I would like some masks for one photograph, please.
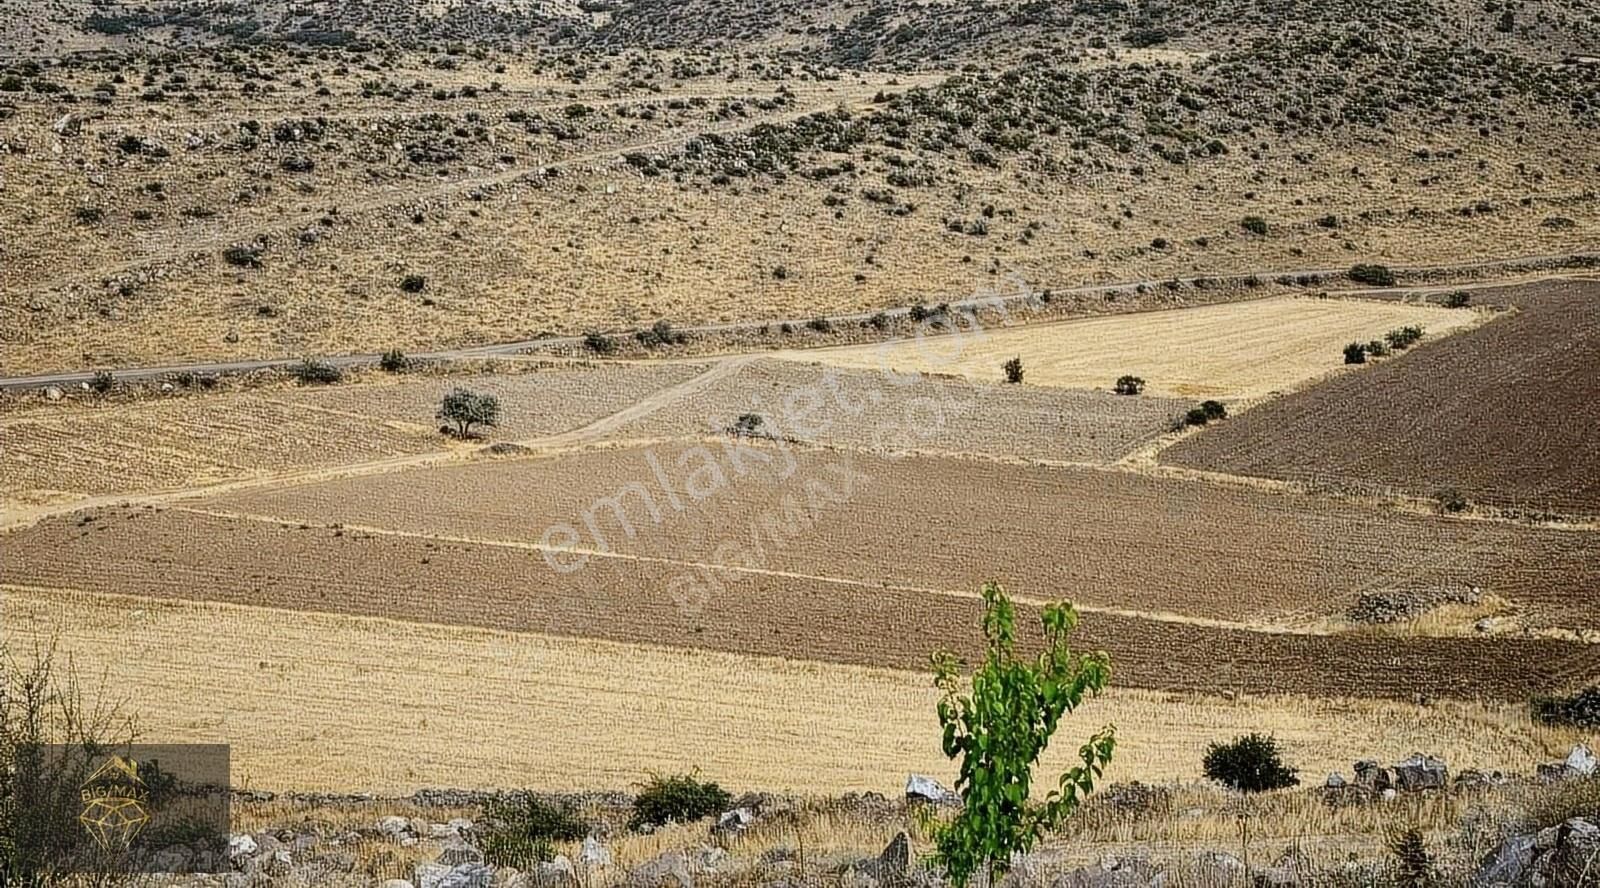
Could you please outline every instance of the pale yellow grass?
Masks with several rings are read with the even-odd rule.
[[[845,366],[960,375],[977,380],[1003,380],[1002,363],[1020,356],[1028,384],[1110,390],[1122,374],[1144,378],[1149,394],[1233,399],[1261,397],[1303,384],[1343,367],[1342,348],[1351,341],[1367,342],[1403,325],[1421,325],[1430,337],[1445,335],[1480,321],[1483,314],[1434,306],[1308,296],[1291,296],[1172,310],[1154,311],[999,329],[965,329],[955,334],[872,345],[784,352],[779,357]]]
[[[200,603],[170,602],[7,587],[0,611],[5,641],[16,654],[55,637],[84,677],[107,676],[138,713],[147,741],[232,743],[236,784],[280,790],[408,792],[421,786],[514,787],[559,790],[627,787],[649,772],[694,769],[729,786],[820,794],[852,790],[898,792],[908,771],[954,776],[940,753],[928,675],[700,651]],[[1079,737],[1114,721],[1122,737],[1111,779],[1159,781],[1194,780],[1206,743],[1249,731],[1270,731],[1286,743],[1291,759],[1312,775],[1349,767],[1356,758],[1395,759],[1418,749],[1445,755],[1453,766],[1522,771],[1565,750],[1572,736],[1532,725],[1519,706],[1442,702],[1426,707],[1388,702],[1277,697],[1229,700],[1140,691],[1118,691],[1079,710],[1046,760],[1051,767],[1070,763]]]

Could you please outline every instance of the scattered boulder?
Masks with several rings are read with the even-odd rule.
[[[483,852],[464,841],[456,834],[452,832],[443,844],[441,851],[436,862],[449,868],[468,864],[482,864],[484,860]]]
[[[1348,785],[1344,777],[1338,772],[1329,773],[1324,785],[1328,789],[1342,789]]]
[[[490,888],[493,877],[493,868],[480,863],[465,863],[455,866],[450,866],[434,863],[417,864],[415,871],[415,880],[416,888]]]
[[[950,790],[931,777],[911,773],[907,780],[905,794],[907,800],[913,802],[923,802],[935,804],[954,804],[960,801],[959,795]]]
[[[721,814],[716,824],[713,828],[713,832],[723,834],[744,832],[756,819],[756,813],[749,807],[739,807]]]
[[[693,880],[684,857],[679,851],[669,851],[635,868],[629,875],[626,883],[629,888],[693,888]]]
[[[1400,791],[1409,792],[1443,789],[1448,784],[1448,768],[1443,760],[1433,756],[1414,752],[1411,757],[1395,765],[1393,771],[1395,788]]]
[[[612,865],[613,860],[610,850],[595,838],[591,836],[585,837],[580,854],[579,861],[585,868],[600,867],[608,867]]]
[[[1195,856],[1190,872],[1195,878],[1196,884],[1230,885],[1244,878],[1247,871],[1245,864],[1238,858],[1224,852],[1212,851],[1202,851]]]
[[[58,386],[49,386],[44,389],[45,397],[50,401],[61,401],[64,397],[64,391]]]
[[[541,888],[572,888],[578,884],[576,870],[571,860],[564,855],[557,855],[552,861],[539,863],[533,875],[533,884]]]
[[[1541,830],[1534,838],[1535,857],[1529,868],[1529,883],[1537,887],[1577,886],[1585,884],[1585,875],[1592,877],[1596,867],[1600,865],[1600,820],[1573,818],[1557,826]]]
[[[1510,837],[1484,859],[1473,881],[1473,885],[1482,888],[1498,885],[1512,885],[1521,883],[1528,868],[1533,862],[1535,851],[1535,837],[1531,834]]]
[[[1380,794],[1393,786],[1394,781],[1388,769],[1384,768],[1374,761],[1364,760],[1354,763],[1355,783],[1357,787],[1373,794]]]
[[[393,841],[398,841],[413,834],[411,821],[403,817],[391,815],[380,819],[376,825],[377,832],[382,836]]]
[[[241,864],[247,861],[255,855],[259,849],[257,842],[250,835],[235,835],[230,838],[228,849],[228,857],[237,867],[242,868]]]
[[[1600,761],[1587,745],[1582,743],[1575,745],[1564,760],[1538,765],[1538,775],[1542,780],[1549,782],[1590,777],[1600,773]]]

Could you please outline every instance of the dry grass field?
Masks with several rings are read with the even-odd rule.
[[[506,407],[507,418],[496,434],[514,439],[538,438],[579,427],[633,405],[648,395],[687,380],[708,369],[703,365],[663,363],[649,366],[547,367],[491,375],[378,377],[356,384],[327,388],[280,386],[265,390],[189,395],[130,401],[46,403],[0,415],[0,452],[8,468],[0,482],[0,513],[91,497],[130,496],[311,472],[403,456],[460,450],[438,434],[435,414],[442,394],[460,385],[496,395]]]
[[[1505,290],[1470,290],[1478,303],[1515,306],[1510,316],[1360,373],[1347,375],[1251,411],[1220,428],[1187,439],[1162,452],[1162,462],[1224,473],[1293,480],[1363,492],[1398,490],[1425,497],[1452,488],[1467,499],[1536,514],[1548,512],[1588,515],[1600,514],[1600,404],[1594,381],[1600,377],[1600,282],[1571,280]]]
[[[888,344],[778,353],[780,357],[851,367],[956,375],[983,381],[1004,381],[1001,364],[1014,356],[1022,359],[1026,383],[1111,391],[1117,378],[1126,373],[1145,379],[1148,393],[1183,398],[1250,399],[1291,390],[1343,367],[1342,348],[1351,341],[1366,342],[1408,324],[1424,327],[1430,336],[1446,336],[1481,319],[1474,313],[1435,306],[1299,296],[1141,313],[1128,317],[1093,318],[1004,329],[972,329],[944,338],[928,338]]]
[[[193,602],[7,589],[0,598],[0,612],[18,648],[54,637],[92,689],[102,687],[138,706],[144,724],[172,741],[231,738],[237,783],[281,790],[409,792],[422,786],[517,787],[570,790],[625,787],[650,770],[693,770],[729,785],[814,794],[868,790],[892,794],[910,770],[951,778],[950,765],[937,752],[936,694],[925,674],[790,659]],[[1566,750],[1574,734],[1534,726],[1515,704],[1390,702],[1277,695],[1234,699],[1121,689],[1080,709],[1073,723],[1117,723],[1124,733],[1111,779],[1191,780],[1207,742],[1251,730],[1274,731],[1309,774],[1347,769],[1357,757],[1396,759],[1422,748],[1446,755],[1453,766],[1513,771]],[[1074,750],[1061,745],[1046,758],[1051,765],[1066,765]],[[207,644],[171,645],[173,638],[207,638]]]

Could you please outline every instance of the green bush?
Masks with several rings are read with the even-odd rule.
[[[1264,218],[1254,215],[1245,217],[1240,221],[1241,228],[1252,234],[1265,236],[1268,232],[1268,224]]]
[[[820,316],[807,321],[807,327],[812,330],[819,333],[828,333],[832,331],[833,327],[831,321],[825,317]]]
[[[1104,652],[1074,654],[1068,646],[1068,637],[1077,627],[1077,612],[1066,602],[1045,605],[1040,615],[1044,646],[1036,658],[1016,656],[1015,609],[999,584],[983,586],[985,659],[964,683],[963,665],[952,653],[942,652],[934,656],[935,683],[942,693],[936,712],[943,729],[942,752],[960,763],[956,788],[965,802],[953,821],[934,827],[935,856],[957,888],[986,868],[994,877],[1004,873],[1015,855],[1026,853],[1043,834],[1056,827],[1092,792],[1117,744],[1114,726],[1105,726],[1079,748],[1080,764],[1061,774],[1039,801],[1032,798],[1033,772],[1063,718],[1087,697],[1099,694],[1110,682],[1110,660]],[[970,694],[961,694],[963,683],[970,687]]]
[[[1210,421],[1210,417],[1203,407],[1195,407],[1187,411],[1184,419],[1187,426],[1204,426]]]
[[[1465,496],[1457,489],[1452,487],[1446,487],[1435,492],[1435,499],[1441,511],[1452,514],[1460,513],[1468,508],[1469,503]]]
[[[1115,393],[1121,395],[1137,395],[1143,392],[1146,383],[1142,378],[1131,375],[1125,375],[1118,378],[1114,387]]]
[[[1227,412],[1225,405],[1218,401],[1214,400],[1205,400],[1200,406],[1200,408],[1210,422],[1226,418]]]
[[[426,287],[426,278],[420,274],[406,274],[401,282],[400,287],[404,293],[415,294],[422,292]]]
[[[110,371],[104,369],[95,371],[90,382],[90,388],[94,393],[102,395],[110,393],[115,388],[115,378]]]
[[[1449,293],[1444,296],[1442,301],[1446,308],[1463,308],[1469,306],[1471,299],[1471,295],[1468,291],[1462,290],[1457,290]]]
[[[392,349],[383,353],[380,357],[380,368],[386,372],[395,373],[404,372],[410,368],[412,362],[404,353],[397,349]]]
[[[1024,374],[1024,369],[1019,356],[1005,361],[1002,366],[1003,371],[1007,382],[1015,384],[1023,382]]]
[[[529,794],[512,800],[494,803],[487,808],[484,819],[486,827],[482,845],[486,862],[497,867],[509,867],[525,871],[533,869],[536,864],[554,859],[554,843],[576,841],[588,835],[591,829],[567,807],[544,801]]]
[[[1353,364],[1365,364],[1367,357],[1367,346],[1361,343],[1352,342],[1344,348],[1344,363],[1348,365]]]
[[[1387,287],[1395,285],[1396,279],[1393,273],[1388,267],[1377,264],[1357,264],[1352,267],[1347,274],[1352,281],[1367,284],[1372,286]]]
[[[1295,770],[1283,763],[1280,750],[1273,737],[1252,732],[1227,743],[1212,743],[1204,756],[1203,769],[1206,777],[1241,792],[1254,793],[1293,786],[1299,783]]]
[[[1364,349],[1367,355],[1371,357],[1384,357],[1388,355],[1390,351],[1388,344],[1383,339],[1375,339],[1365,344]]]
[[[667,776],[653,775],[641,790],[636,799],[629,827],[635,830],[663,825],[670,822],[691,823],[726,811],[731,799],[730,794],[714,782],[702,782],[693,774]]]

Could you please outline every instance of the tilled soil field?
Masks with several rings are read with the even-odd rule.
[[[1297,394],[1257,407],[1223,425],[1182,441],[1162,453],[1162,462],[1232,474],[1295,480],[1361,491],[1392,489],[1426,497],[1453,487],[1469,500],[1535,512],[1600,515],[1600,309],[1600,282],[1571,280],[1472,293],[1475,302],[1516,305],[1517,311],[1469,332],[1423,347],[1360,372],[1343,375]]]
[[[14,536],[0,574],[2,584],[223,602],[664,645],[913,670],[924,669],[933,651],[946,647],[974,656],[980,603],[970,592],[939,592],[885,586],[879,583],[745,570],[710,570],[684,563],[599,557],[572,574],[552,570],[540,552],[521,547],[460,542],[207,516],[173,510],[102,510],[94,521],[53,519]],[[1112,652],[1120,686],[1178,690],[1278,692],[1408,699],[1415,695],[1517,699],[1600,675],[1600,646],[1522,638],[1405,638],[1263,632],[1205,622],[1090,611],[1077,642]],[[1069,586],[1045,590],[1018,583],[1018,594],[1073,593]],[[1024,622],[1035,625],[1035,607],[1023,604]],[[992,571],[1007,580],[1010,566],[999,564]]]
[[[1600,583],[1599,534],[1396,513],[1389,509],[1113,471],[1006,464],[982,460],[923,457],[900,459],[769,446],[751,447],[725,436],[720,441],[473,464],[225,495],[205,503],[207,508],[316,524],[338,523],[460,539],[563,546],[684,562],[703,562],[921,588],[968,590],[999,576],[1025,594],[1065,596],[1092,606],[1200,618],[1290,625],[1342,613],[1364,593],[1425,593],[1470,588],[1511,601],[1526,625],[1578,629],[1600,628],[1600,615],[1589,596]]]
[[[962,379],[870,369],[850,369],[763,359],[742,366],[738,373],[686,396],[674,409],[660,411],[622,428],[621,435],[646,438],[723,435],[745,414],[759,415],[768,434],[832,446],[893,452],[924,451],[1068,462],[1111,463],[1166,431],[1195,401],[1151,397],[1131,398],[1109,394],[1000,383],[975,383]]]

